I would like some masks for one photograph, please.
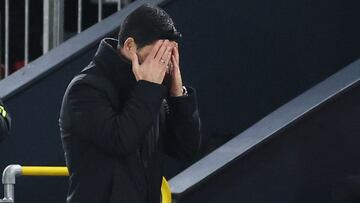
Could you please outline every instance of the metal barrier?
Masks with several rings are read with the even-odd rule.
[[[63,23],[64,19],[64,0],[43,0],[43,44],[42,42],[43,50],[43,54],[47,53],[51,49],[61,44],[63,40],[64,27]],[[5,11],[4,16],[4,25],[5,29],[4,42],[4,77],[7,77],[10,73],[10,63],[9,59],[11,51],[9,46],[10,26],[10,0],[5,0],[4,3],[0,1],[1,4],[4,4]],[[24,65],[26,66],[29,62],[29,27],[30,12],[29,8],[30,4],[30,0],[25,0],[24,3],[24,31]],[[122,9],[121,5],[125,6],[133,1],[130,0],[93,0],[93,3],[97,2],[98,8],[98,23],[103,19],[103,4],[110,3],[117,4],[117,11]],[[83,5],[82,0],[78,0],[77,29],[77,33],[80,33],[82,30],[82,19]],[[1,54],[2,48],[2,43],[1,39],[2,31],[1,12],[0,15],[0,65],[2,62]]]
[[[29,166],[13,165],[9,165],[4,169],[2,177],[2,182],[4,186],[4,198],[0,202],[1,203],[14,203],[15,199],[15,185],[17,176],[69,176],[69,173],[67,167],[47,166]],[[166,179],[163,177],[161,188],[161,203],[172,203],[171,191],[170,187]]]

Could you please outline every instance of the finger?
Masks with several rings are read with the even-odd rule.
[[[159,49],[162,45],[164,42],[164,40],[158,40],[154,45],[150,53],[146,59],[149,58],[153,59],[153,57],[154,59],[157,53],[158,53]]]
[[[171,63],[169,63],[166,68],[166,72],[167,74],[171,74]]]
[[[171,62],[173,65],[174,67],[176,64],[176,60],[174,55],[172,53],[171,58]]]
[[[174,64],[177,64],[176,57],[175,58],[176,53],[175,48],[176,50],[175,46],[174,49],[172,51],[171,57],[173,58],[174,56],[175,62],[174,60]]]
[[[155,57],[156,60],[159,61],[160,61],[165,52],[168,50],[169,44],[168,42],[170,41],[166,40],[165,40],[159,49]]]
[[[177,44],[174,49],[174,53],[177,64],[179,64],[179,52]]]
[[[170,60],[171,60],[172,50],[174,48],[168,47],[167,48],[162,58],[161,59],[163,60],[164,64],[169,64]]]
[[[171,57],[172,62],[174,66],[173,65],[174,69],[179,69],[179,65],[176,60],[176,58],[173,54]]]
[[[170,74],[171,72],[172,77],[174,74],[174,72],[177,67],[178,69],[178,66],[176,64],[176,60],[174,55],[172,55],[171,58],[171,63],[173,64]]]

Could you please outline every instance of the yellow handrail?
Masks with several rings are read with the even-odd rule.
[[[67,167],[53,166],[21,166],[21,175],[24,176],[69,176],[68,168]],[[164,176],[162,180],[161,191],[162,203],[170,203],[172,202],[171,189],[165,177]]]
[[[66,167],[40,166],[22,166],[22,176],[69,176],[68,168]]]

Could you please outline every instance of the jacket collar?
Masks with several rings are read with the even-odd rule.
[[[136,84],[136,80],[134,75],[132,71],[131,62],[124,57],[117,51],[117,47],[118,41],[112,38],[106,38],[102,40],[94,57],[94,61],[97,67],[99,67],[104,73],[105,77],[109,79],[114,86],[118,89],[122,89],[123,88],[128,89]]]

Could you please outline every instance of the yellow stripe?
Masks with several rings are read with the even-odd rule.
[[[69,176],[69,173],[67,167],[56,167],[38,166],[23,166],[22,169],[22,175],[25,176]]]
[[[162,199],[162,203],[170,203],[172,202],[171,189],[168,183],[164,177],[163,177],[162,181],[161,190]]]

